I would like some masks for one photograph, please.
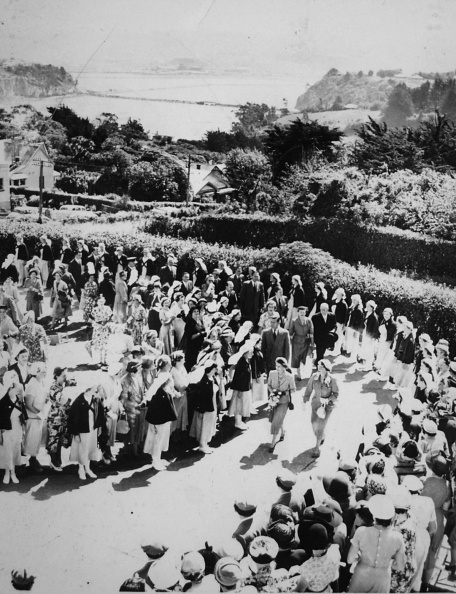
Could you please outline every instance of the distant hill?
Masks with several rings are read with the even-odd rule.
[[[0,66],[0,99],[16,97],[45,97],[73,93],[77,90],[75,82],[69,73],[62,67],[58,67],[50,65],[32,64],[21,64],[7,65],[3,62]]]
[[[353,109],[358,108],[376,110],[382,110],[386,105],[389,95],[394,87],[401,82],[406,84],[410,88],[415,88],[421,85],[426,80],[420,76],[404,76],[398,71],[391,71],[391,76],[383,76],[369,75],[361,72],[340,74],[336,69],[332,69],[318,82],[310,87],[306,92],[298,97],[296,107],[299,111],[325,111],[333,109],[343,109],[346,105]],[[388,71],[379,71],[383,74]]]

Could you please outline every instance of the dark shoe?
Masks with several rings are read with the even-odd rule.
[[[269,448],[269,452],[272,453],[274,452],[275,447],[276,443],[274,446],[270,446]]]
[[[283,432],[281,437],[280,437],[278,441],[280,441],[278,442],[284,441],[285,436],[285,432]]]
[[[41,465],[38,460],[34,457],[31,457],[29,463],[30,467],[34,472],[39,473],[43,473],[43,470]]]

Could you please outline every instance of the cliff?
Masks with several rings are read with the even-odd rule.
[[[0,99],[16,97],[43,97],[73,93],[77,91],[76,84],[70,74],[66,72],[64,68],[47,65],[33,64],[29,65],[20,64],[11,66],[0,65]]]
[[[386,106],[389,95],[396,85],[402,82],[412,89],[426,81],[420,77],[406,77],[399,74],[391,77],[370,76],[362,73],[350,73],[342,74],[333,68],[318,82],[310,87],[306,92],[297,98],[296,109],[302,111],[324,111],[334,109],[343,109],[346,105],[350,105],[365,109],[377,110],[382,109]]]

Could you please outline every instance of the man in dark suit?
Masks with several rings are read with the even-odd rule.
[[[123,270],[127,269],[128,261],[126,256],[123,252],[122,246],[115,247],[116,248],[114,257],[111,262],[112,269],[110,269],[113,275],[115,281],[116,277],[117,279],[117,274]]]
[[[234,289],[232,281],[228,280],[226,286],[225,290],[218,294],[218,298],[219,302],[222,297],[226,297],[228,300],[228,305],[227,309],[228,313],[231,313],[233,309],[237,308],[238,303],[238,299]]]
[[[316,363],[323,359],[327,348],[333,347],[337,339],[336,330],[336,319],[334,314],[329,312],[329,305],[326,303],[322,303],[320,307],[320,313],[314,314],[311,319],[314,327],[314,341],[316,348]]]
[[[75,283],[75,292],[79,302],[81,298],[81,294],[84,284],[82,257],[81,252],[76,252],[74,259],[70,263],[68,267],[68,272],[73,276]]]
[[[188,272],[184,272],[182,276],[182,281],[181,292],[186,296],[190,293],[192,292],[193,288],[194,288],[193,283],[190,279],[190,275]]]
[[[239,297],[241,290],[243,284],[245,280],[245,276],[242,273],[242,271],[240,267],[238,267],[233,275],[229,277],[229,280],[231,280],[233,284],[234,290],[237,296]]]
[[[239,301],[239,306],[241,310],[243,321],[248,320],[257,325],[262,310],[265,303],[265,296],[263,283],[260,282],[260,277],[258,271],[252,267],[251,272],[251,279],[243,283],[241,290]]]
[[[167,258],[167,264],[159,269],[159,273],[160,281],[163,287],[166,283],[170,288],[177,277],[177,270],[176,268],[177,260],[171,253]]]
[[[262,338],[261,349],[263,354],[267,375],[270,371],[275,369],[275,362],[278,357],[284,357],[289,363],[290,357],[290,341],[289,332],[280,326],[280,316],[276,311],[271,318],[271,327],[263,331]]]

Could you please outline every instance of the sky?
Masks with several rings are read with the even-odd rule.
[[[405,73],[454,70],[456,66],[456,0],[21,0],[0,0],[0,59],[47,63],[65,67],[73,72],[113,70],[144,70],[157,63],[164,63],[175,58],[190,57],[214,66],[247,66],[277,73],[300,72],[306,74],[322,75],[331,67],[352,71],[385,68],[402,68]]]

